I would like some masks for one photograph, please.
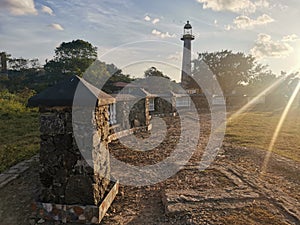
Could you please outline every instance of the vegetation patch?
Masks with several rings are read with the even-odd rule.
[[[240,146],[263,149],[264,150],[268,150],[271,141],[275,131],[278,123],[281,117],[282,112],[248,112],[240,115],[236,118],[232,120],[228,120],[225,142],[236,146]],[[272,151],[277,154],[300,162],[300,117],[299,119],[300,108],[295,107],[290,110],[279,134],[274,147]]]
[[[39,146],[39,124],[38,113],[37,109],[27,109],[23,98],[21,94],[12,94],[6,91],[2,91],[0,94],[0,172],[3,172],[5,170],[21,161],[22,161],[31,157],[38,152]]]

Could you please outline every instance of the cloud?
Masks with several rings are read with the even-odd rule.
[[[179,62],[177,61],[181,62],[182,60],[182,53],[180,52],[176,52],[173,54],[168,55],[166,59],[171,60],[169,61],[174,61]]]
[[[269,4],[268,0],[259,0],[254,3],[256,7],[261,8],[268,8],[270,6],[270,2]]]
[[[158,18],[154,18],[156,19],[153,19],[152,23],[155,24],[159,22],[161,20]]]
[[[144,17],[144,20],[147,21],[151,21],[151,19],[148,15]]]
[[[254,56],[259,59],[266,58],[283,58],[287,56],[291,53],[292,53],[294,49],[293,48],[289,43],[289,42],[294,41],[296,37],[295,35],[285,36],[282,40],[276,41],[272,40],[271,36],[266,34],[260,34],[258,35],[258,39],[256,40],[255,45],[250,51],[250,53]]]
[[[228,31],[232,29],[232,26],[230,25],[225,25],[225,30]]]
[[[236,13],[242,13],[240,12],[250,13],[254,13],[258,7],[259,8],[269,7],[269,2],[266,0],[258,0],[254,2],[250,0],[198,0],[196,1],[202,4],[203,4],[203,9],[210,9],[214,11],[228,11]]]
[[[19,16],[24,15],[37,15],[38,13],[35,7],[34,1],[32,0],[1,0],[0,3],[0,9],[3,10],[7,10],[13,15]]]
[[[50,15],[54,15],[53,11],[50,7],[46,6],[43,5],[41,9],[42,12]]]
[[[283,37],[282,41],[285,42],[293,42],[299,40],[299,37],[295,34],[291,34],[293,35],[288,35]]]
[[[157,30],[155,29],[153,29],[152,32],[152,34],[158,37],[163,38],[175,38],[176,36],[177,35],[173,34],[172,35],[168,32],[165,33]]]
[[[161,35],[161,32],[155,29],[153,31],[152,29],[152,34],[157,35]]]
[[[159,18],[155,18],[153,19],[148,15],[147,14],[144,18],[144,20],[148,22],[152,22],[152,24],[156,24],[161,21],[160,20]]]
[[[51,24],[50,23],[49,27],[53,28],[53,29],[61,31],[65,29],[59,24],[55,23]]]
[[[261,16],[257,17],[257,19],[251,19],[250,17],[243,15],[236,17],[233,22],[234,25],[232,26],[227,26],[227,30],[234,29],[241,29],[243,30],[248,29],[252,29],[257,26],[266,25],[266,24],[274,22],[274,21],[275,20],[268,15],[264,14]],[[226,30],[226,27],[225,28]]]

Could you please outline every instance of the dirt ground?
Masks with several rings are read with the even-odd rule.
[[[271,155],[266,173],[261,173],[261,168],[266,152],[257,149],[239,148],[225,142],[217,157],[210,167],[203,172],[198,169],[203,150],[207,143],[209,135],[210,120],[209,115],[202,114],[201,119],[202,132],[197,150],[187,164],[179,172],[168,179],[157,184],[144,187],[134,187],[121,185],[119,193],[103,220],[101,224],[165,224],[280,224],[300,224],[300,164],[276,155]],[[40,185],[38,179],[38,162],[34,162],[30,169],[20,177],[1,189],[0,196],[0,225],[25,225],[38,223],[31,215],[30,206],[31,201],[37,196]],[[110,143],[110,153],[120,160],[135,165],[145,165],[152,164],[164,159],[170,155],[180,136],[179,123],[173,118],[165,118],[168,128],[168,134],[164,141],[155,150],[147,152],[131,152],[119,142]],[[38,221],[42,224],[51,225],[60,223]]]

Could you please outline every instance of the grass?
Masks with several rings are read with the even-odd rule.
[[[228,143],[230,143],[236,146],[240,146],[263,149],[264,150],[268,150],[270,143],[279,120],[282,112],[250,112],[244,113],[232,121],[228,121],[225,140]],[[277,154],[300,162],[300,109],[295,107],[290,110],[290,111],[287,117],[281,130],[273,150],[273,152]]]
[[[21,103],[15,100],[11,99],[6,99],[0,98],[0,173],[19,162],[29,158],[38,152],[39,148],[39,128],[38,113],[36,109],[28,109]]]

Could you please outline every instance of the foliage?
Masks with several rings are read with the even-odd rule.
[[[4,90],[0,92],[0,111],[3,112],[8,113],[13,112],[18,113],[22,113],[26,111],[27,111],[26,106],[28,99],[34,95],[35,93],[36,92],[29,89],[25,89],[19,92],[20,93],[14,94],[10,93],[8,90]]]
[[[29,158],[38,152],[39,146],[39,122],[37,109],[28,109],[24,106],[28,99],[33,93],[29,90],[24,90],[22,93],[14,94],[11,93],[6,90],[0,92],[0,172],[21,161],[25,159]]]
[[[38,59],[11,58],[10,54],[4,53],[5,54],[8,66],[6,71],[0,75],[0,91],[6,89],[14,93],[22,91],[25,88],[31,89],[37,91],[39,91],[47,86],[48,86],[42,69]]]
[[[120,90],[119,89],[119,88],[114,85],[116,82],[120,82],[129,83],[134,80],[128,75],[124,75],[122,71],[123,70],[118,69],[114,64],[105,64],[105,63],[98,60],[96,60],[86,71],[84,74],[84,78],[89,82],[100,89],[101,89],[107,93],[114,93]]]
[[[170,77],[166,75],[155,67],[151,67],[145,71],[144,74],[144,79],[140,79],[139,82],[145,89],[151,93],[166,93],[173,90],[173,87],[175,83],[172,81],[171,81]]]
[[[104,84],[110,76],[109,72],[107,70],[106,65],[105,63],[98,60],[97,60],[92,64],[87,69],[84,74],[84,79],[86,80],[93,85],[101,89]]]
[[[159,70],[155,67],[152,67],[148,69],[144,72],[144,76],[145,78],[154,77],[160,77],[165,78],[170,80],[170,76],[169,78],[168,76],[163,74],[163,72]]]
[[[123,74],[122,70],[117,68],[114,64],[107,64],[106,67],[110,75],[110,77],[105,84],[102,89],[104,91],[107,93],[114,93],[120,91],[120,88],[116,87],[115,84],[115,83],[119,82],[130,83],[136,79],[131,78],[130,75],[127,75]]]
[[[201,63],[202,61],[207,64],[212,73],[214,74],[220,85],[225,95],[230,94],[238,87],[246,85],[250,83],[254,80],[262,77],[266,74],[267,77],[271,73],[267,72],[267,67],[257,63],[254,57],[250,55],[246,55],[240,52],[236,53],[226,50],[222,50],[222,51],[210,53],[206,52],[204,53],[200,53],[197,59],[193,61],[194,64],[193,75],[201,75],[201,69],[202,71]]]
[[[77,39],[79,40],[74,40],[70,42],[63,42],[60,46],[55,49],[55,54],[54,58],[46,63],[44,67],[46,73],[52,75],[56,76],[73,75],[83,76],[83,74],[87,69],[97,58],[97,47],[94,47],[91,43]]]
[[[12,58],[8,59],[8,61],[9,66],[8,69],[15,71],[23,71],[29,69],[40,69],[41,67],[41,66],[38,59],[33,59],[16,58]]]

